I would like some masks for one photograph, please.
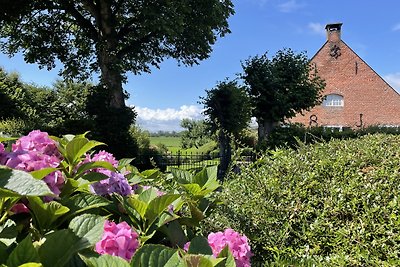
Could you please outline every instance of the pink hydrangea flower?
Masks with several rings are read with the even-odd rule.
[[[1,142],[0,145],[0,165],[5,165],[5,163],[7,159],[6,160],[6,156],[7,152],[6,154],[4,146]]]
[[[22,170],[28,172],[39,170],[46,168],[57,168],[62,160],[56,144],[52,139],[50,139],[47,133],[35,130],[17,140],[15,144],[12,145],[12,152],[8,153],[4,152],[0,153],[0,163],[14,169]],[[59,195],[61,191],[60,190],[64,184],[64,179],[60,171],[56,171],[46,176],[43,179],[47,184],[52,192],[57,195]]]
[[[29,134],[18,139],[16,143],[12,145],[12,152],[21,151],[34,151],[42,153],[47,155],[60,157],[60,154],[57,148],[57,146],[54,140],[50,139],[48,133],[37,130],[32,130]]]
[[[109,162],[114,168],[118,167],[118,162],[112,154],[103,150],[100,151],[92,156],[90,154],[86,154],[86,156],[85,160],[82,161],[82,165],[84,163],[99,161],[104,161]],[[98,168],[91,170],[93,171],[105,174],[105,175],[110,176],[112,171],[109,170],[104,168]]]
[[[250,258],[252,255],[250,247],[248,243],[248,239],[245,235],[241,235],[233,230],[229,228],[223,232],[211,233],[208,236],[208,242],[213,251],[213,255],[216,256],[223,250],[227,244],[235,260],[237,267],[250,267]]]
[[[104,226],[104,230],[102,238],[95,246],[96,252],[100,254],[107,254],[120,257],[125,259],[129,262],[139,246],[138,235],[126,222],[122,222],[118,224],[113,223],[115,222],[106,221]]]

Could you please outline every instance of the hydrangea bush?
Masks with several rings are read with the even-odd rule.
[[[171,174],[164,174],[157,170],[139,171],[130,165],[131,159],[118,160],[111,154],[103,150],[95,151],[102,143],[87,139],[84,134],[75,136],[67,135],[60,138],[50,137],[47,133],[36,130],[18,139],[10,145],[12,139],[0,137],[0,265],[5,266],[89,266],[163,266],[167,265],[180,266],[199,264],[203,266],[250,266],[251,251],[246,237],[231,229],[222,232],[209,234],[208,241],[195,233],[200,233],[199,222],[209,215],[216,203],[213,194],[220,186],[216,178],[217,172],[216,167],[207,168],[197,173],[174,169]],[[184,245],[190,241],[190,249],[185,252]]]

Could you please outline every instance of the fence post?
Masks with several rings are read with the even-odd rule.
[[[181,154],[180,150],[178,150],[177,157],[177,163],[178,169],[180,167],[181,163],[180,154]]]

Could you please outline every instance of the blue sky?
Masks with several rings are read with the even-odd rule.
[[[179,130],[179,121],[183,118],[201,119],[201,107],[198,103],[199,97],[205,95],[205,90],[213,88],[217,82],[223,80],[227,77],[232,78],[241,71],[241,61],[258,54],[268,51],[273,56],[278,49],[291,48],[297,52],[306,51],[309,57],[313,56],[326,40],[324,27],[327,23],[342,22],[342,39],[379,74],[396,89],[400,92],[400,18],[398,14],[400,7],[400,1],[394,0],[367,1],[363,0],[234,0],[236,14],[229,19],[232,33],[217,41],[210,58],[193,67],[179,67],[175,60],[167,60],[161,64],[161,69],[154,69],[151,74],[143,74],[139,76],[128,74],[128,82],[125,86],[131,96],[127,103],[135,106],[138,113],[138,124],[143,128],[151,130]],[[18,71],[23,80],[41,85],[51,85],[57,78],[57,71],[38,70],[37,65],[28,65],[18,56],[10,59],[0,53],[0,64],[8,71]]]

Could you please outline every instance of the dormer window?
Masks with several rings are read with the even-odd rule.
[[[328,94],[330,95],[326,95],[324,100],[322,104],[325,107],[343,107],[344,105],[344,100],[343,96],[336,94]]]

